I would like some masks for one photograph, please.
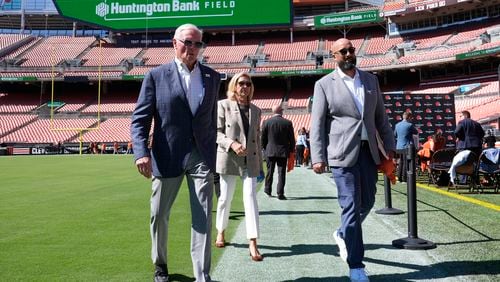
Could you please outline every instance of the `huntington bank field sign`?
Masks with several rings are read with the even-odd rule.
[[[314,19],[314,26],[318,28],[322,27],[350,25],[368,23],[372,23],[384,21],[380,14],[379,10],[368,10],[364,11],[345,13],[339,13],[316,16]]]
[[[189,1],[181,0],[81,0],[77,1],[71,0],[53,0],[61,15],[75,20],[118,31],[123,30],[166,29],[173,29],[182,24],[190,22],[200,27],[239,27],[265,25],[274,25],[287,26],[291,25],[291,0],[193,0]]]

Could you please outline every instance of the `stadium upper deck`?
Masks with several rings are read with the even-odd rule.
[[[200,52],[199,60],[230,76],[236,72],[248,71],[255,77],[259,92],[254,102],[267,111],[273,104],[284,101],[291,112],[289,117],[299,126],[308,124],[309,116],[306,109],[315,79],[335,68],[330,51],[332,41],[345,36],[350,38],[357,49],[358,67],[375,72],[379,77],[383,91],[455,94],[456,110],[468,109],[485,124],[498,128],[499,119],[497,70],[500,62],[500,0],[457,3],[453,0],[440,1],[387,1],[383,7],[376,8],[385,15],[382,22],[350,26],[314,27],[315,15],[348,10],[350,14],[375,8],[355,1],[294,1],[294,18],[292,27],[262,27],[254,28],[205,30],[204,40],[209,44]],[[124,99],[104,99],[100,106],[103,113],[103,128],[115,128],[117,124],[128,120],[142,76],[151,68],[171,60],[173,53],[171,45],[171,31],[129,34],[96,29],[81,23],[73,23],[54,14],[33,13],[20,25],[21,15],[14,9],[8,10],[6,4],[13,6],[21,1],[3,1],[0,20],[0,56],[0,93],[10,94],[2,99],[0,114],[8,125],[0,135],[3,140],[22,142],[52,142],[55,137],[49,132],[40,136],[33,135],[33,128],[40,128],[47,101],[47,82],[54,80],[57,87],[91,85],[101,77],[105,95],[122,95]],[[95,87],[85,93],[77,94],[65,91],[58,99],[65,102],[56,110],[56,117],[71,123],[73,119],[82,119],[81,126],[95,126],[87,118],[96,112]],[[131,93],[110,87],[116,81],[128,85]],[[123,126],[120,132],[109,132],[108,136],[120,135],[127,142],[127,126]],[[59,33],[73,36],[44,36]],[[99,36],[83,36],[88,31]],[[65,141],[75,140],[76,136],[66,137]],[[100,135],[96,139],[106,136],[106,131]],[[24,32],[19,32],[19,27],[24,27]]]

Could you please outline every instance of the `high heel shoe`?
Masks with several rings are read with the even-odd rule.
[[[252,255],[251,251],[249,251],[250,256],[252,260],[258,262],[263,260],[263,256],[257,251],[256,250],[256,255],[254,255],[256,256]]]
[[[223,241],[215,241],[215,246],[218,248],[224,248],[225,246],[225,242]]]
[[[223,248],[225,247],[224,230],[222,233],[218,233],[217,236],[215,243],[215,246],[218,248]]]

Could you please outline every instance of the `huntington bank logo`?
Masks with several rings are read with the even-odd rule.
[[[109,5],[103,2],[102,2],[96,6],[96,14],[101,17],[104,17],[109,14]]]
[[[107,21],[111,20],[142,19],[153,16],[154,19],[167,18],[177,18],[198,16],[201,11],[209,11],[207,15],[203,15],[203,17],[210,17],[233,16],[236,5],[236,0],[207,1],[203,2],[196,0],[171,0],[154,2],[154,1],[143,3],[139,0],[135,3],[130,1],[126,4],[123,4],[118,1],[113,2],[105,0],[96,5],[96,15],[103,18]]]

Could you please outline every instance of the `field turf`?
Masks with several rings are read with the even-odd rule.
[[[149,213],[150,181],[137,174],[131,155],[68,155],[62,156],[21,156],[0,158],[0,276],[2,281],[146,281],[152,280],[153,267],[150,258]],[[192,268],[189,250],[190,236],[190,211],[188,199],[188,190],[184,183],[172,210],[169,235],[169,270],[176,281],[192,281]],[[237,189],[233,203],[233,215],[227,233],[230,238],[242,219],[241,189]],[[212,265],[216,263],[222,251],[213,247]]]

